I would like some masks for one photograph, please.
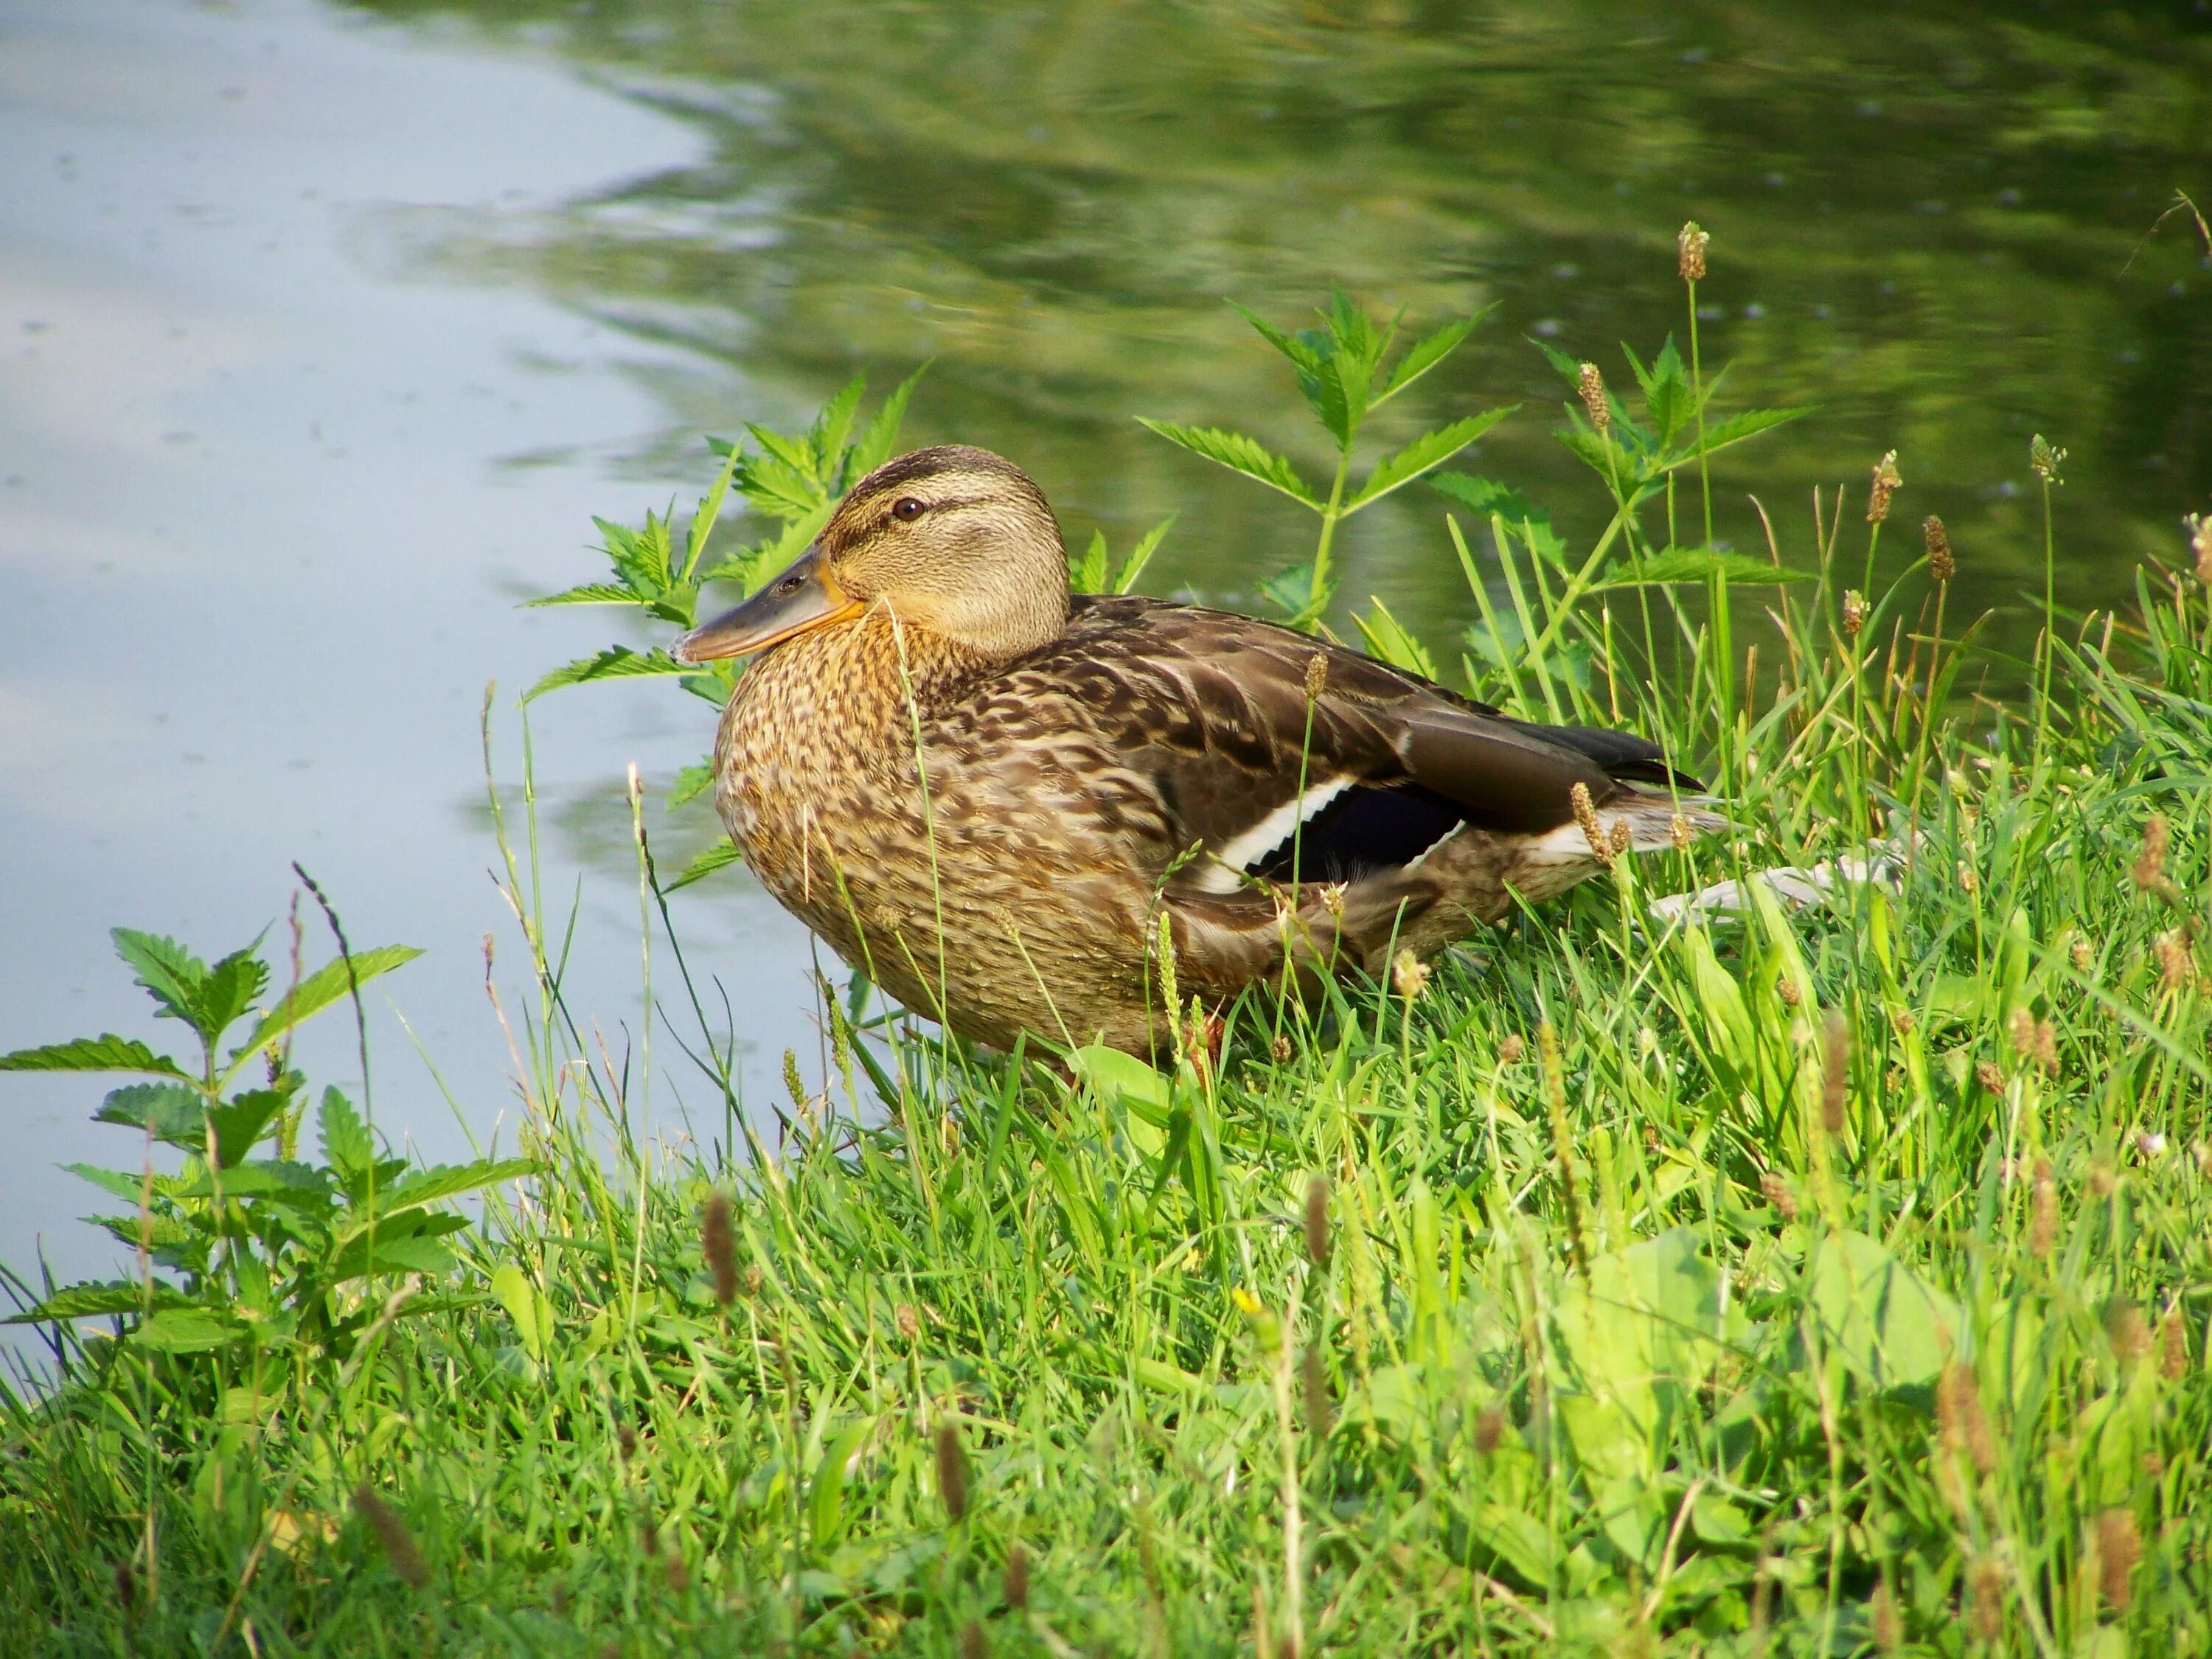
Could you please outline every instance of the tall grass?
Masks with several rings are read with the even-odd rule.
[[[988,1056],[823,987],[824,1089],[748,1115],[730,1083],[733,1027],[672,932],[637,793],[638,893],[660,1025],[653,1050],[613,1051],[563,996],[559,938],[536,880],[534,797],[499,826],[527,981],[501,997],[538,1177],[492,1194],[423,1313],[373,1323],[349,1353],[303,1352],[252,1391],[209,1385],[210,1362],[100,1335],[60,1340],[58,1376],[0,1401],[0,1648],[7,1651],[1221,1653],[2212,1652],[2207,1322],[2212,1303],[2205,954],[2212,614],[2201,578],[2146,571],[2135,616],[2048,635],[2021,705],[1965,697],[1920,565],[1869,595],[1833,500],[1771,550],[1817,580],[1774,590],[1765,672],[1721,659],[1712,611],[1672,584],[1607,589],[1501,513],[1453,528],[1490,628],[1480,687],[1523,714],[1633,723],[1731,781],[1732,839],[1635,862],[1389,987],[1346,986],[1319,1010],[1239,1005],[1172,1076],[1109,1054]],[[714,1126],[708,1145],[642,1133],[647,1091]],[[1644,608],[1683,660],[1662,687],[1639,648]],[[1759,873],[1782,866],[1826,896],[1794,905]],[[1650,898],[1728,883],[1710,903],[1654,911]],[[1881,842],[1883,882],[1835,878]],[[372,1312],[391,1283],[330,1292]]]

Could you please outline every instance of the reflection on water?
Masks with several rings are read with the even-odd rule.
[[[2203,245],[2180,217],[2148,234],[2179,185],[2212,204],[2212,7],[1703,3],[1278,4],[693,3],[691,0],[608,0],[592,5],[377,0],[380,14],[475,23],[589,65],[694,125],[707,155],[539,219],[453,225],[417,252],[457,274],[501,273],[628,330],[729,367],[736,386],[688,376],[666,388],[678,448],[650,457],[658,472],[693,457],[691,428],[743,410],[803,413],[856,365],[884,379],[934,358],[913,430],[1005,447],[1037,474],[1070,520],[1133,530],[1183,508],[1159,574],[1229,599],[1287,562],[1304,536],[1296,512],[1176,453],[1130,423],[1133,413],[1252,425],[1295,449],[1313,438],[1278,368],[1220,301],[1231,295],[1288,320],[1338,283],[1423,321],[1495,301],[1496,318],[1401,422],[1523,398],[1525,412],[1486,442],[1481,465],[1588,527],[1596,495],[1548,436],[1561,392],[1528,337],[1607,361],[1686,325],[1672,235],[1689,216],[1715,233],[1705,335],[1746,402],[1819,404],[1821,414],[1724,467],[1725,533],[1752,538],[1751,488],[1795,531],[1815,483],[1852,483],[1893,447],[1911,488],[1899,510],[1943,513],[1961,550],[1969,603],[2008,605],[2041,555],[2026,457],[2034,430],[2070,448],[2063,530],[2069,598],[2085,603],[2121,595],[2136,558],[2173,550],[2175,519],[2212,499],[2212,285]],[[1416,490],[1353,528],[1346,599],[1376,592],[1443,635],[1470,607],[1440,540],[1436,502]]]
[[[1336,283],[1418,323],[1495,303],[1474,344],[1407,399],[1400,425],[1520,399],[1476,461],[1587,534],[1597,497],[1549,436],[1560,393],[1531,338],[1608,362],[1685,325],[1672,237],[1693,216],[1715,234],[1704,337],[1742,402],[1821,406],[1720,471],[1723,534],[1753,540],[1755,488],[1801,551],[1809,495],[1899,450],[1905,512],[1949,520],[1971,604],[2008,606],[2041,558],[2027,440],[2041,430],[2071,450],[2060,525],[2067,599],[2112,601],[2139,556],[2174,552],[2178,515],[2212,504],[2212,269],[2181,219],[2150,232],[2178,185],[2212,202],[2212,7],[1682,3],[1016,4],[665,0],[173,3],[26,0],[0,61],[0,138],[20,165],[0,212],[4,488],[0,488],[0,1047],[134,1018],[100,929],[123,920],[224,947],[279,915],[295,855],[338,892],[357,937],[428,945],[432,958],[390,982],[480,1133],[505,1101],[474,951],[497,928],[475,770],[477,696],[601,641],[604,617],[514,611],[514,598],[591,575],[589,514],[635,517],[705,483],[702,434],[798,420],[858,368],[880,388],[931,359],[908,433],[1002,448],[1045,483],[1073,537],[1102,524],[1117,544],[1179,510],[1151,584],[1233,601],[1310,546],[1299,512],[1142,434],[1132,415],[1243,425],[1317,460],[1295,394],[1222,298],[1290,320]],[[619,778],[632,758],[661,778],[706,742],[705,708],[647,689],[564,694],[538,717],[559,890],[588,869],[578,1005],[618,1022],[634,1007],[635,909]],[[803,938],[737,875],[680,901],[757,1043],[757,1091],[805,1032]],[[1346,599],[1377,594],[1437,646],[1469,617],[1433,496],[1408,489],[1347,528]],[[8,1261],[81,1201],[31,1170],[106,1149],[81,1135],[82,1091],[9,1083]],[[392,1025],[388,1120],[449,1154],[459,1134]],[[673,856],[710,829],[697,808],[666,829]]]

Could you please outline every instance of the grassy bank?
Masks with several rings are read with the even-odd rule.
[[[732,1032],[708,971],[674,945],[639,800],[640,904],[663,1026],[620,1054],[560,994],[561,921],[538,901],[529,817],[506,819],[510,891],[534,972],[501,1012],[528,1103],[519,1158],[434,1175],[380,1159],[351,1104],[295,1079],[268,1013],[231,1049],[221,1013],[343,1012],[370,952],[232,997],[254,975],[140,942],[132,966],[215,1033],[154,1086],[189,1091],[105,1109],[145,1135],[214,1152],[118,1180],[116,1230],[154,1269],[105,1288],[104,1328],[48,1306],[59,1380],[0,1401],[0,1649],[10,1652],[960,1653],[2084,1652],[2212,1651],[2207,1322],[2212,1312],[2212,1165],[2207,1060],[2212,561],[2143,575],[2137,615],[2051,622],[2036,661],[1994,665],[2021,693],[1984,701],[1961,678],[1992,666],[1946,629],[1941,530],[1885,592],[1866,595],[1893,490],[1884,480],[1745,556],[1689,547],[1705,388],[1669,354],[1633,408],[1595,392],[1568,427],[1618,508],[1606,543],[1571,558],[1527,505],[1463,477],[1449,532],[1487,609],[1462,671],[1516,712],[1635,725],[1713,777],[1739,834],[1633,864],[1437,963],[1308,1011],[1255,1000],[1193,1023],[1175,1075],[1091,1052],[1067,1063],[963,1053],[850,995],[823,1001],[826,1091],[793,1088],[763,1139],[725,1095]],[[663,1144],[634,1127],[672,1091],[713,1146]],[[659,556],[661,598],[701,571],[705,531]],[[1328,520],[1285,608],[1312,611],[1328,577]],[[1387,613],[1368,615],[1375,649],[1438,665]],[[137,1054],[55,1048],[43,1063],[93,1071]],[[465,1188],[486,1194],[473,1227],[443,1207]],[[1729,883],[1704,906],[1650,903]]]

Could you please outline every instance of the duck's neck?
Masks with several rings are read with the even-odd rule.
[[[913,713],[927,716],[997,665],[992,659],[942,635],[900,623],[879,608],[853,623],[805,634],[758,659],[739,679],[739,700],[757,695],[763,714],[804,704],[810,718],[839,719],[858,732],[888,725],[903,732]]]

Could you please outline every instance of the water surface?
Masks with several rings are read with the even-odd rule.
[[[1694,216],[1715,235],[1701,333],[1741,402],[1818,404],[1819,413],[1721,468],[1721,535],[1753,544],[1755,489],[1802,560],[1811,497],[1899,451],[1901,518],[1950,520],[1966,606],[1999,611],[1992,640],[2021,644],[2042,548],[2027,439],[2041,430],[2070,451],[2059,501],[2062,599],[2080,606],[2124,599],[2136,561],[2179,554],[2180,515],[2212,506],[2212,271],[2172,193],[2212,204],[2212,12],[2204,5],[1366,4],[477,3],[29,0],[0,25],[0,133],[13,178],[0,214],[0,1048],[105,1028],[147,1032],[102,933],[121,921],[222,949],[282,916],[297,858],[338,898],[356,941],[407,940],[431,951],[374,1000],[381,1120],[439,1157],[493,1132],[511,1097],[482,989],[481,937],[513,938],[490,884],[476,714],[487,679],[512,691],[617,628],[595,612],[521,613],[516,599],[592,575],[590,520],[690,500],[708,477],[702,434],[799,420],[855,371],[880,388],[928,362],[908,434],[1000,447],[1041,479],[1076,538],[1102,526],[1118,544],[1178,511],[1150,586],[1234,603],[1310,546],[1297,510],[1147,437],[1132,416],[1246,425],[1309,465],[1321,456],[1294,393],[1224,298],[1292,322],[1334,283],[1417,325],[1495,306],[1473,344],[1376,435],[1507,401],[1523,405],[1469,464],[1523,489],[1586,537],[1599,497],[1549,435],[1561,393],[1533,339],[1606,364],[1686,327],[1672,238]],[[657,787],[706,742],[711,711],[663,686],[568,693],[538,706],[551,893],[581,896],[574,1005],[599,1015],[617,1049],[637,1033],[636,913],[622,775],[634,761]],[[12,1079],[0,1092],[0,1259],[89,1270],[108,1255],[59,1159],[135,1154],[70,1084]],[[728,985],[753,1098],[772,1091],[784,1046],[810,1048],[803,934],[736,872],[678,902],[696,956]],[[1438,499],[1412,489],[1351,526],[1346,599],[1380,596],[1449,659],[1473,606],[1442,539]],[[672,856],[712,833],[701,809],[662,817]],[[332,1036],[308,1053],[319,1076],[348,1076],[347,1044]]]

